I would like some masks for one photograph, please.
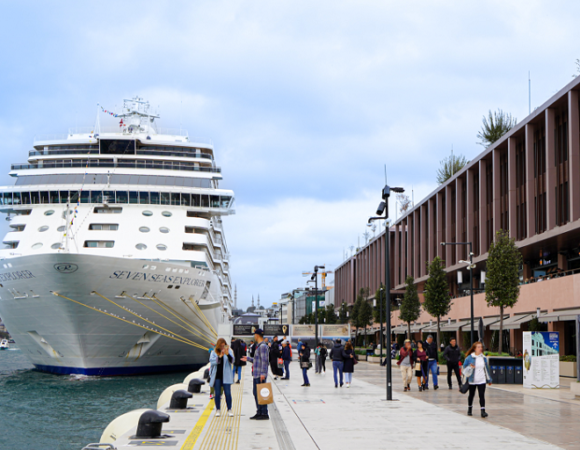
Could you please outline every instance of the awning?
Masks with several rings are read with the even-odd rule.
[[[488,327],[490,325],[494,324],[500,320],[500,316],[494,316],[496,317],[491,317],[483,318],[483,321],[484,329]],[[464,332],[468,332],[471,331],[471,324],[470,320],[468,320],[466,325],[465,325],[460,329]],[[477,332],[479,324],[479,317],[475,317],[477,318],[474,318],[474,330]],[[505,320],[509,318],[509,316],[504,316],[504,322],[505,324]]]
[[[437,324],[436,322],[431,325],[428,325],[420,331],[423,333],[430,333],[437,332]]]
[[[406,324],[404,325],[400,325],[392,329],[392,333],[397,334],[405,334],[407,331],[407,326]]]
[[[574,308],[574,309],[555,311],[551,313],[545,314],[540,316],[539,321],[541,322],[564,321],[572,321],[576,320],[577,316],[580,315],[580,308]]]
[[[470,324],[470,320],[458,320],[460,321],[451,322],[450,324],[446,322],[445,323],[441,325],[441,331],[450,332],[454,332],[458,331],[461,327],[467,324]]]
[[[428,326],[430,325],[428,324],[416,324],[411,326],[411,333],[417,333],[421,331]]]
[[[527,314],[517,314],[503,321],[503,329],[505,330],[520,329],[522,323],[526,323],[532,320],[536,315],[536,313],[529,313]],[[500,330],[500,324],[499,319],[497,322],[490,326],[490,330]]]

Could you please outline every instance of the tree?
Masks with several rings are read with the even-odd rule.
[[[348,321],[348,308],[345,302],[343,301],[340,307],[339,311],[338,322],[342,324],[346,324]]]
[[[336,313],[334,309],[334,305],[329,304],[326,307],[325,315],[326,319],[326,324],[336,324],[337,322],[337,317]]]
[[[408,195],[407,195],[403,193],[398,193],[396,197],[397,201],[398,201],[400,206],[399,209],[401,214],[404,214],[411,206],[412,201],[411,200]]]
[[[376,305],[373,312],[374,322],[381,323],[385,321],[386,307],[386,298],[384,286],[381,282],[380,288],[375,292]],[[380,306],[382,302],[382,307]],[[382,316],[380,315],[382,311]]]
[[[454,155],[452,152],[449,157],[447,157],[440,161],[440,166],[437,172],[437,183],[442,184],[452,177],[456,173],[469,163],[463,155]]]
[[[421,305],[413,277],[409,276],[406,279],[406,284],[405,293],[400,308],[399,318],[403,321],[407,323],[408,331],[408,338],[411,339],[410,324],[419,318],[421,311]]]
[[[499,354],[503,349],[503,317],[505,308],[511,308],[517,303],[520,291],[519,278],[519,269],[522,263],[522,256],[515,244],[515,240],[509,237],[508,231],[499,230],[496,234],[495,241],[491,243],[487,263],[487,271],[485,285],[485,289],[486,299],[488,306],[500,308],[500,325]]]
[[[368,326],[372,325],[373,321],[373,312],[372,308],[370,304],[367,300],[363,300],[363,302],[360,307],[359,312],[359,322],[361,326],[365,329],[364,345],[366,346],[366,339],[367,335],[366,330]]]
[[[433,261],[429,264],[427,270],[429,278],[426,280],[425,287],[423,308],[432,316],[437,318],[437,346],[440,342],[440,322],[441,316],[447,315],[451,308],[451,302],[447,280],[447,276],[444,270],[444,262],[440,257],[435,257]]]
[[[495,142],[499,139],[517,123],[516,117],[512,118],[511,114],[503,112],[500,108],[499,111],[492,113],[490,109],[487,119],[484,115],[482,121],[483,122],[481,130],[478,132],[477,136],[480,140],[479,144],[487,147]]]

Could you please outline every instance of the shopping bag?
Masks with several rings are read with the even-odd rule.
[[[282,368],[284,367],[284,363],[282,358],[278,358],[277,362],[277,366],[278,368]]]
[[[258,405],[265,405],[273,403],[273,397],[272,386],[269,382],[267,383],[263,383],[256,385],[256,389],[258,397]]]

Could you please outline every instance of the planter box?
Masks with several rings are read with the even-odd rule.
[[[566,362],[560,361],[559,364],[560,376],[563,377],[569,377],[576,378],[577,376],[577,363],[575,362]]]
[[[380,362],[380,356],[370,356],[366,358],[369,363],[374,363],[379,364]]]
[[[363,361],[367,361],[367,356],[365,355],[358,355],[357,353],[356,357],[359,362]]]
[[[579,400],[580,400],[580,383],[576,382],[572,382],[570,385],[570,389],[573,394],[574,394],[576,399]]]

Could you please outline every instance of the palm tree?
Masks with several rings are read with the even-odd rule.
[[[483,123],[481,131],[476,135],[480,140],[479,144],[486,147],[492,144],[502,137],[507,132],[517,123],[517,118],[512,118],[511,114],[503,112],[500,108],[498,111],[493,113],[490,110],[487,118],[483,115]]]

